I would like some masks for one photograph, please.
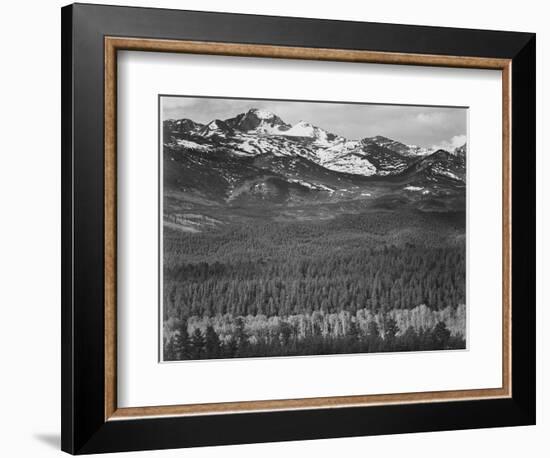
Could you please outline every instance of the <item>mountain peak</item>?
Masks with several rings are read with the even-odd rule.
[[[380,135],[370,137],[366,137],[361,140],[363,144],[375,144],[380,146],[384,146],[388,145],[397,146],[399,145],[404,147],[408,146],[400,142],[392,139],[388,137]]]
[[[388,137],[380,135],[378,135],[368,138],[373,141],[380,142],[393,142],[396,140],[391,139]]]
[[[269,111],[256,108],[250,108],[247,114],[251,114],[256,116],[257,118],[266,120],[276,118],[274,117],[278,117],[273,113]]]
[[[181,134],[196,133],[202,129],[204,125],[187,118],[182,118],[180,119],[169,119],[164,121],[163,125],[165,130],[165,134],[168,137],[175,134]]]
[[[243,132],[252,132],[250,131],[261,133],[276,134],[291,127],[287,124],[279,117],[270,111],[255,108],[251,108],[246,112],[241,113],[234,117],[226,120],[225,121],[230,127]]]
[[[435,151],[433,148],[425,148],[415,145],[405,144],[399,141],[381,135],[377,135],[372,137],[367,137],[362,139],[362,143],[367,146],[370,145],[374,145],[388,149],[405,157],[421,157],[429,155]]]
[[[221,121],[217,119],[210,122],[206,125],[206,128],[209,130],[214,130],[219,129]]]
[[[232,128],[225,122],[219,119],[215,119],[210,122],[203,127],[199,132],[202,136],[223,135],[232,133]]]
[[[319,134],[325,131],[305,121],[301,120],[290,128],[290,129],[283,134],[294,137],[304,137],[319,138]]]

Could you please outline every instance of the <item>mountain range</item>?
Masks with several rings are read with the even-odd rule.
[[[405,144],[383,136],[366,137],[360,140],[350,140],[303,121],[290,125],[272,112],[252,108],[247,112],[225,120],[216,119],[206,124],[201,124],[190,119],[164,120],[164,144],[205,151],[221,147],[227,148],[233,155],[254,156],[265,154],[272,154],[276,156],[300,156],[331,170],[365,176],[380,175],[395,175],[405,170],[415,159],[437,153],[434,149]],[[449,153],[465,157],[465,145]]]
[[[463,209],[465,196],[466,174],[466,144],[451,151],[409,145],[380,135],[358,139],[348,139],[305,121],[291,125],[270,111],[253,108],[228,119],[216,119],[205,124],[189,119],[171,119],[163,121],[163,164],[165,209],[177,213],[183,211],[181,203],[185,201],[188,209],[198,202],[207,206],[214,203],[238,206],[268,203],[289,206],[316,204],[352,203],[351,207],[359,205],[392,205],[396,202],[410,204],[417,208],[430,210]]]

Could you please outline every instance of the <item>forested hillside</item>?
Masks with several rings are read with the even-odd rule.
[[[314,354],[375,351],[394,351],[465,347],[464,332],[466,324],[465,295],[464,215],[443,213],[428,217],[420,212],[402,213],[399,218],[384,210],[372,210],[358,215],[347,215],[326,221],[235,225],[199,233],[178,233],[167,229],[164,241],[164,309],[166,349],[165,359]],[[192,351],[193,335],[196,345],[205,346],[208,339],[213,340],[216,351]],[[450,334],[445,339],[433,337],[436,329],[442,335]],[[350,334],[355,339],[352,345],[349,341]]]

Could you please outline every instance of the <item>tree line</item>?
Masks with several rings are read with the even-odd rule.
[[[164,343],[164,361],[257,357],[365,353],[461,349],[465,348],[465,341],[462,336],[452,335],[444,322],[440,321],[433,328],[416,330],[411,326],[401,333],[396,321],[392,318],[388,318],[381,329],[375,321],[371,321],[364,332],[358,325],[352,325],[348,333],[342,336],[324,336],[319,332],[311,334],[299,340],[288,323],[282,321],[274,335],[253,338],[247,333],[243,320],[238,318],[236,330],[228,339],[222,340],[212,325],[207,326],[204,331],[197,327],[189,334],[187,320],[180,320],[175,331]]]

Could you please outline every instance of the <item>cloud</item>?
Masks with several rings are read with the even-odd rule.
[[[465,135],[455,135],[457,136],[453,136],[450,140],[444,141],[440,143],[433,146],[434,149],[442,149],[448,151],[452,151],[456,148],[461,146],[465,144],[467,140],[467,136]]]
[[[448,121],[448,117],[444,113],[440,111],[434,112],[428,112],[418,113],[416,116],[416,121],[421,124],[430,125],[428,126],[440,125]]]

